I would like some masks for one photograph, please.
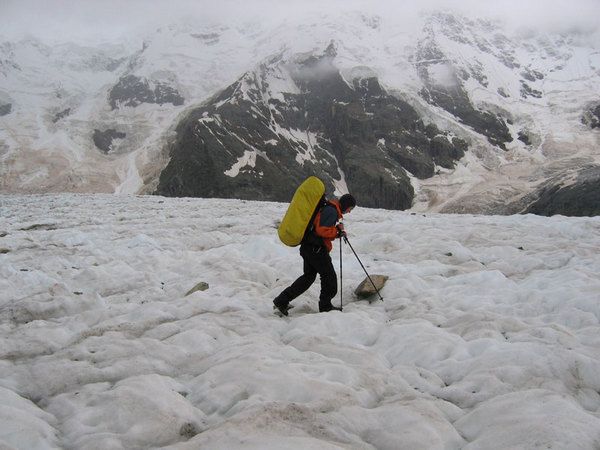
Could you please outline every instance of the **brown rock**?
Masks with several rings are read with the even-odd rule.
[[[377,290],[381,291],[389,277],[385,275],[370,275],[371,281],[368,276],[361,282],[354,292],[357,297],[362,298],[367,298],[372,296],[376,294]]]

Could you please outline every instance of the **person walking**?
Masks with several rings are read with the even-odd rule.
[[[344,214],[350,213],[356,205],[355,198],[349,194],[344,194],[337,200],[327,201],[317,213],[312,223],[306,233],[300,245],[300,254],[303,260],[303,274],[273,300],[274,305],[283,315],[287,316],[290,302],[306,291],[314,282],[318,273],[321,281],[321,289],[319,299],[319,312],[325,312],[342,309],[332,305],[331,301],[337,293],[337,276],[330,255],[333,245],[333,240],[346,235],[342,221]]]

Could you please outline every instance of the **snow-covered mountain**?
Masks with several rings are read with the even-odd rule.
[[[441,131],[433,124],[425,125],[416,110],[409,104],[386,92],[372,73],[361,71],[344,75],[335,67],[336,51],[332,42],[323,54],[278,55],[254,71],[249,73],[201,107],[193,110],[178,126],[176,139],[171,146],[170,161],[161,175],[158,192],[165,195],[210,197],[219,196],[288,201],[296,186],[309,175],[316,174],[328,183],[331,191],[345,192],[350,189],[364,206],[406,209],[411,207],[414,191],[406,170],[425,178],[433,176],[436,164],[451,169],[455,161],[464,155],[466,142]]]
[[[286,200],[297,181],[308,173],[320,173],[333,193],[350,189],[364,205],[451,212],[511,213],[526,210],[541,213],[598,214],[600,82],[600,45],[597,34],[515,31],[502,23],[445,12],[423,14],[409,27],[400,27],[392,18],[349,10],[343,13],[302,15],[279,22],[242,22],[201,25],[188,21],[165,26],[145,36],[121,44],[51,45],[32,37],[0,44],[0,128],[1,188],[3,192],[39,192],[56,191],[150,193]]]

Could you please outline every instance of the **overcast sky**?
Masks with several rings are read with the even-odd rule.
[[[407,20],[420,9],[444,8],[501,19],[518,27],[547,28],[570,31],[576,29],[587,33],[600,28],[600,0],[421,0],[417,1],[387,0],[174,0],[0,0],[0,36],[11,39],[29,33],[43,38],[104,39],[119,39],[132,32],[167,24],[183,17],[203,23],[228,23],[240,20],[252,20],[258,17],[268,20],[281,20],[286,17],[318,12],[334,12],[346,10],[359,10],[372,14],[379,14],[387,20]]]

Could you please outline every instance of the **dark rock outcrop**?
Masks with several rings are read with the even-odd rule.
[[[537,90],[533,88],[528,84],[525,81],[521,80],[521,86],[520,93],[522,98],[532,97],[537,98],[542,98],[543,95],[542,92]]]
[[[68,108],[55,114],[52,120],[53,123],[56,123],[66,116],[70,115],[72,109]]]
[[[521,76],[525,79],[531,82],[533,82],[544,79],[544,75],[540,72],[536,70],[534,70],[530,68],[526,68],[521,72]]]
[[[600,128],[600,104],[591,107],[585,112],[583,117],[582,122],[587,125],[591,128]]]
[[[497,90],[498,94],[505,98],[509,98],[510,96],[506,91],[504,88],[498,88]]]
[[[213,45],[218,43],[220,39],[220,33],[216,33],[212,32],[214,33],[193,33],[189,35],[192,37],[198,39],[201,41],[206,45]]]
[[[184,99],[176,89],[165,83],[157,82],[153,82],[153,87],[148,80],[132,75],[128,75],[120,78],[118,83],[110,90],[108,98],[112,110],[126,106],[136,107],[143,103],[163,104],[170,103],[177,107],[184,103]]]
[[[429,103],[444,109],[480,134],[486,136],[489,142],[505,150],[505,144],[512,141],[512,137],[504,119],[496,114],[476,108],[471,101],[463,86],[463,81],[467,78],[461,74],[439,48],[433,38],[424,40],[420,43],[416,56],[417,60],[416,64],[419,76],[424,85],[420,93],[423,98]],[[439,67],[443,68],[445,78],[443,84],[432,75],[432,71]],[[487,79],[480,76],[476,77],[482,86],[487,86]],[[472,67],[472,75],[477,75],[477,69]]]
[[[489,142],[503,149],[506,149],[506,143],[512,142],[512,137],[504,119],[493,113],[476,109],[472,104],[467,94],[461,86],[457,85],[453,87],[437,86],[433,84],[428,84],[421,92],[422,97],[431,104],[438,106],[453,114],[463,123],[471,127],[474,131],[487,137]]]
[[[531,141],[530,137],[528,133],[524,131],[519,131],[518,134],[518,139],[524,143],[524,144],[529,146],[531,145]]]
[[[4,116],[10,114],[12,110],[12,104],[8,103],[9,104],[1,104],[0,107],[0,116]]]
[[[126,137],[126,133],[120,132],[114,129],[108,129],[104,131],[99,130],[95,128],[93,135],[93,139],[95,146],[103,152],[107,154],[112,150],[113,141],[116,139],[122,139]]]
[[[330,46],[323,55],[305,57],[288,63],[277,57],[262,65],[259,71],[247,74],[201,107],[194,110],[177,126],[175,139],[170,148],[170,161],[161,174],[156,193],[169,196],[229,197],[235,198],[289,201],[296,187],[309,175],[317,175],[325,182],[331,195],[335,187],[344,181],[362,206],[403,209],[411,207],[414,194],[407,171],[420,178],[432,177],[436,165],[451,168],[467,148],[466,143],[441,131],[431,124],[426,126],[417,113],[409,104],[387,93],[375,77],[358,77],[350,81],[345,80],[333,64],[335,50]],[[270,83],[283,80],[295,86],[290,92],[272,93]]]
[[[570,185],[556,184],[543,187],[538,195],[538,199],[523,212],[546,216],[558,215],[571,216],[595,216],[600,215],[600,167],[595,166],[581,171],[576,181]]]

